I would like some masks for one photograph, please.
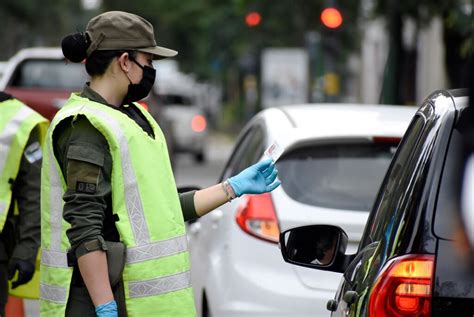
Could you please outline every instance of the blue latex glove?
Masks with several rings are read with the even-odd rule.
[[[95,308],[96,315],[99,317],[118,317],[118,309],[115,300],[113,300],[106,303],[100,305]]]
[[[237,197],[239,197],[244,194],[258,194],[272,191],[282,183],[278,180],[276,180],[278,173],[274,163],[271,159],[265,159],[245,169],[237,175],[228,179],[229,183],[232,187]]]

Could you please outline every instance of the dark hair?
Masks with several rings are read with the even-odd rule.
[[[82,32],[80,33],[70,34],[63,38],[61,45],[63,54],[65,58],[72,62],[77,63],[84,61],[86,59],[85,67],[88,74],[92,77],[98,75],[103,75],[113,59],[114,58],[126,52],[129,53],[131,59],[136,58],[137,53],[136,51],[120,50],[96,50],[91,53],[90,56],[87,56],[87,50],[91,43],[88,33]]]

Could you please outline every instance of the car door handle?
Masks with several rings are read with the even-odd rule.
[[[358,298],[358,293],[354,291],[347,291],[343,296],[343,300],[349,305],[353,304]]]

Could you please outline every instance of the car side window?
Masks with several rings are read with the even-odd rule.
[[[384,237],[387,227],[397,223],[396,217],[401,215],[395,212],[399,206],[402,199],[406,194],[407,187],[410,180],[408,176],[415,167],[416,164],[411,164],[411,160],[415,152],[418,143],[423,132],[423,128],[425,124],[425,119],[419,115],[415,117],[407,131],[403,140],[391,164],[380,190],[372,212],[370,216],[359,248],[362,249],[367,245],[374,242],[379,241]]]
[[[260,127],[256,127],[247,147],[244,152],[234,173],[238,173],[247,167],[257,162],[260,157],[262,156],[264,149],[263,143],[264,139],[264,135],[262,130]]]
[[[9,85],[16,87],[51,89],[56,89],[60,88],[65,89],[80,89],[88,78],[83,65],[71,63],[67,64],[62,60],[34,59],[29,59],[20,64],[13,74]]]
[[[231,157],[228,162],[225,169],[220,181],[222,181],[232,176],[237,174],[244,169],[250,165],[256,162],[263,153],[264,139],[264,134],[262,128],[257,126],[249,130],[243,138],[239,143],[233,152]]]
[[[456,213],[462,207],[459,205],[460,201],[458,196],[462,189],[457,185],[462,183],[461,177],[467,178],[467,176],[463,176],[459,170],[462,166],[463,140],[468,135],[466,129],[470,123],[467,115],[465,115],[465,109],[461,109],[458,113],[458,119],[455,127],[452,132],[449,145],[447,152],[447,156],[440,185],[439,193],[436,206],[437,209],[433,228],[436,235],[441,238],[448,239],[455,239],[459,229],[458,220]],[[470,188],[471,198],[474,191]]]

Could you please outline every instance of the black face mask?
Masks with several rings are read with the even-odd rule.
[[[133,59],[131,60],[138,65],[143,71],[143,76],[141,80],[138,84],[129,83],[127,95],[124,97],[123,104],[127,104],[138,101],[144,98],[148,95],[152,88],[155,80],[156,75],[156,71],[154,68],[147,66],[143,66]]]

